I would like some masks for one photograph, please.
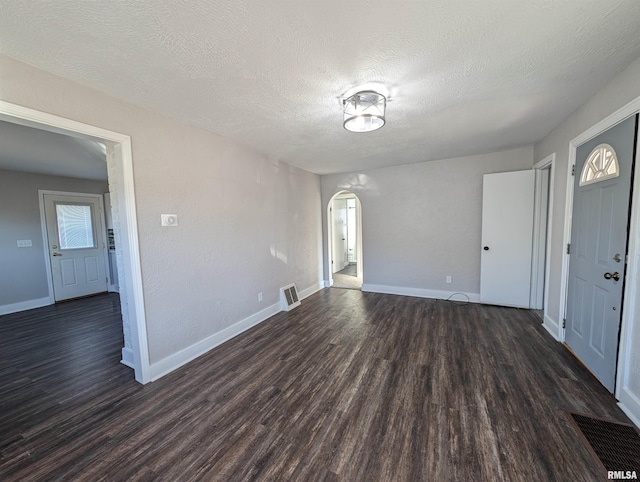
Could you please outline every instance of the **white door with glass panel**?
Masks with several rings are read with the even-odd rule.
[[[105,266],[104,238],[100,197],[90,197],[70,195],[44,194],[45,217],[55,302],[89,295],[107,291],[107,282]]]
[[[614,126],[576,149],[576,155],[571,235],[565,341],[576,355],[610,392],[614,391],[623,295],[624,278],[627,250],[629,213],[634,158],[636,147],[636,115]]]

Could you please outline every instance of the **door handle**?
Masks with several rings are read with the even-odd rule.
[[[57,253],[55,252],[51,255],[54,256],[62,256],[62,255],[61,253]]]
[[[615,281],[619,281],[620,277],[619,273],[618,272],[610,273],[608,272],[604,274],[604,278],[608,280],[610,279],[614,279]]]

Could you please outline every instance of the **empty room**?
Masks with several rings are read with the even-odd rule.
[[[636,175],[640,102],[640,11],[635,0],[558,1],[407,1],[357,0],[140,2],[4,0],[0,4],[0,480],[264,481],[609,480],[638,478],[640,470],[640,175]]]

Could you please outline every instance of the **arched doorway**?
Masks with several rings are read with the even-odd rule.
[[[331,198],[327,206],[329,263],[330,269],[329,275],[330,285],[337,288],[361,289],[363,280],[362,243],[362,212],[360,200],[355,194],[349,191],[340,191]]]

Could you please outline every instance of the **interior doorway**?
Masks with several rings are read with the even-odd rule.
[[[551,154],[534,165],[535,175],[534,210],[534,220],[531,287],[530,306],[538,315],[543,323],[547,312],[549,283],[550,260],[549,251],[551,236],[553,197],[553,187],[555,171],[555,154]]]
[[[142,285],[134,188],[131,140],[129,136],[3,101],[0,101],[0,120],[41,130],[65,135],[70,137],[90,140],[105,144],[109,189],[111,193],[112,214],[117,220],[118,228],[115,232],[115,244],[120,247],[117,253],[118,271],[124,339],[124,345],[122,349],[122,363],[133,368],[137,382],[144,383],[151,381]],[[51,286],[49,296],[51,303],[56,300]]]
[[[330,267],[330,285],[337,288],[361,289],[363,277],[362,254],[362,236],[361,207],[359,199],[355,194],[348,191],[341,191],[332,197],[328,206],[329,245]]]

